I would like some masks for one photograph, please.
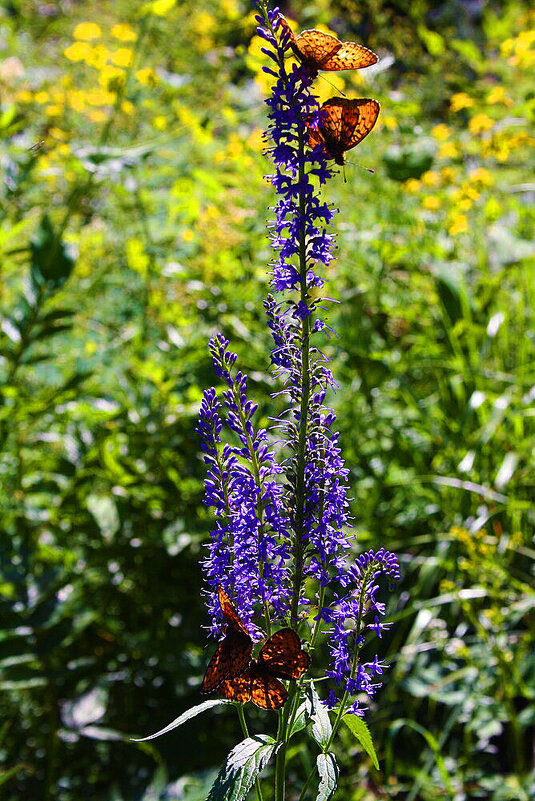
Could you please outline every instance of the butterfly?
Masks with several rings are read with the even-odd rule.
[[[202,693],[209,693],[216,689],[222,682],[240,676],[247,668],[251,660],[253,648],[253,641],[239,616],[235,607],[222,587],[218,587],[218,594],[219,605],[226,625],[224,638],[219,643],[216,650],[209,663],[204,676],[201,688]]]
[[[286,689],[279,679],[299,679],[310,665],[310,655],[301,649],[301,639],[293,629],[286,628],[278,631],[269,638],[260,650],[257,660],[252,660],[249,666],[242,675],[225,681],[220,685],[219,690],[224,698],[241,703],[252,701],[255,705],[264,709],[277,709],[283,706],[288,696]]]
[[[336,36],[314,29],[306,30],[297,36],[292,31],[286,19],[282,16],[281,24],[284,31],[289,37],[289,44],[293,52],[297,57],[312,73],[316,73],[320,70],[325,71],[338,71],[348,69],[358,69],[370,66],[378,62],[378,56],[367,48],[354,42],[341,42]]]
[[[323,150],[339,165],[345,165],[345,152],[360,143],[369,133],[373,128],[378,117],[380,106],[376,100],[368,99],[331,98],[320,107],[319,120],[317,126],[307,121],[310,147],[322,146]]]

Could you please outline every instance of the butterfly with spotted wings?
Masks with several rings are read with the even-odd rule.
[[[281,25],[288,38],[288,43],[294,54],[307,68],[311,73],[315,74],[319,71],[339,71],[349,69],[361,69],[372,65],[378,62],[378,56],[372,51],[365,47],[354,42],[343,42],[333,35],[314,29],[306,30],[296,36],[291,29],[287,20],[281,16]]]
[[[225,625],[225,636],[219,643],[217,648],[209,663],[205,673],[201,688],[201,692],[205,694],[210,693],[226,680],[233,679],[244,673],[251,662],[253,647],[253,641],[239,616],[235,607],[222,587],[218,587],[218,598]]]
[[[287,690],[279,679],[298,679],[305,673],[310,664],[310,655],[302,647],[300,638],[292,628],[285,628],[274,633],[265,643],[258,654],[258,660],[252,660],[249,666],[241,676],[224,681],[219,687],[219,691],[226,699],[243,703],[251,701],[257,706],[264,709],[277,709],[283,706],[288,696]]]
[[[372,130],[379,115],[380,105],[375,99],[351,99],[336,97],[327,101],[321,106],[319,114],[319,122],[315,126],[311,121],[307,122],[309,146],[313,148],[319,146],[340,165],[345,165],[345,152],[359,144]]]

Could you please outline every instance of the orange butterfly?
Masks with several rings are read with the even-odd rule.
[[[321,106],[319,123],[316,128],[312,123],[307,123],[309,135],[309,147],[321,146],[340,166],[345,164],[345,152],[360,143],[372,130],[378,117],[380,106],[376,100],[368,99],[331,98]]]
[[[289,34],[289,43],[293,52],[297,57],[312,73],[316,73],[320,70],[325,71],[338,71],[348,69],[358,69],[370,66],[378,62],[378,56],[367,48],[354,42],[342,42],[334,36],[320,31],[316,29],[306,30],[297,36],[292,31],[286,19],[282,16],[281,20],[282,28]]]
[[[252,700],[255,705],[264,709],[277,709],[283,706],[288,696],[287,690],[279,679],[299,679],[310,665],[310,655],[301,649],[301,640],[293,629],[285,628],[272,635],[259,651],[258,660],[253,660],[245,672],[240,676],[223,682],[219,689],[224,698],[242,703]]]
[[[209,663],[204,676],[201,688],[201,693],[210,693],[226,680],[240,676],[247,668],[251,660],[253,648],[253,641],[243,623],[240,619],[237,610],[222,587],[218,587],[218,599],[226,626],[224,639],[219,642],[216,650]]]

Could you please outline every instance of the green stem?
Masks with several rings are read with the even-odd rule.
[[[245,738],[249,738],[249,733],[247,725],[243,708],[243,705],[237,703],[236,707],[239,719],[243,734]],[[263,801],[263,796],[259,779],[257,778],[255,781],[255,787],[258,801]]]

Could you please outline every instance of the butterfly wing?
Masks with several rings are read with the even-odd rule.
[[[241,620],[236,609],[236,608],[222,587],[218,587],[218,598],[222,614],[227,625],[233,630],[241,633],[248,637],[250,636],[245,626]]]
[[[302,650],[302,643],[296,632],[290,628],[285,628],[272,635],[263,646],[259,654],[258,662],[261,669],[265,669],[275,676],[286,679],[298,679],[310,667],[310,657],[308,653]]]
[[[283,706],[288,697],[288,693],[283,684],[264,667],[257,662],[253,662],[250,667],[251,679],[251,699],[255,705],[263,709],[270,710],[278,709]]]
[[[321,109],[319,130],[325,141],[325,147],[339,165],[344,163],[344,153],[355,146],[367,136],[374,126],[378,116],[380,107],[378,102],[372,99],[359,99],[333,98],[322,105]]]
[[[205,694],[213,691],[224,681],[242,675],[247,668],[251,660],[253,644],[249,637],[229,629],[224,638],[219,644],[207,667],[200,691]]]
[[[297,56],[311,68],[316,70],[325,69],[324,64],[329,61],[342,46],[342,43],[334,36],[314,29],[304,31],[294,39],[292,48]]]
[[[248,668],[242,676],[225,681],[220,685],[219,690],[223,697],[228,700],[235,701],[243,704],[251,700],[253,678],[251,668]]]
[[[329,55],[326,60],[322,61],[320,69],[324,71],[338,71],[348,69],[359,69],[367,67],[378,62],[378,57],[374,52],[362,45],[352,42],[343,42],[338,50]]]
[[[224,638],[219,644],[207,667],[201,688],[201,693],[210,693],[224,681],[240,676],[247,668],[251,660],[253,647],[253,642],[239,616],[235,607],[222,587],[218,587],[218,598],[221,610],[226,626],[226,632]]]

